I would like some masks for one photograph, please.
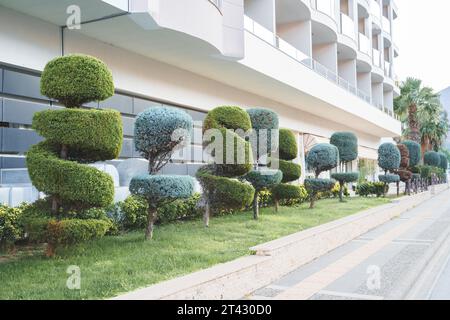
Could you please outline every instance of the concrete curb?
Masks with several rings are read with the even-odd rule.
[[[153,300],[164,299],[179,300],[222,299],[228,300],[241,298],[260,288],[269,284],[299,267],[308,263],[394,218],[413,208],[432,197],[431,192],[427,192],[412,196],[400,198],[388,204],[374,208],[313,228],[250,248],[256,255],[243,257],[227,263],[217,265],[210,268],[131,292],[114,298],[118,300]],[[448,189],[447,185],[435,186],[435,195]]]

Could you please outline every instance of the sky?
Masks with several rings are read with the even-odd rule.
[[[399,56],[395,61],[396,65],[395,70],[401,81],[410,76],[422,79],[425,85],[430,86],[438,92],[450,86],[450,0],[395,0],[398,7],[398,18],[394,21],[393,32],[394,43],[399,47]]]

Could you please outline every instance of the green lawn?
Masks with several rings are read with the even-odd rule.
[[[308,210],[306,204],[299,208],[283,208],[276,215],[271,208],[262,210],[260,221],[253,221],[251,213],[213,218],[209,229],[205,229],[200,220],[196,221],[183,222],[157,227],[155,231],[154,240],[150,242],[143,242],[143,232],[134,232],[120,236],[108,237],[65,250],[57,258],[47,259],[40,254],[28,255],[22,254],[14,259],[0,259],[0,299],[83,299],[106,298],[211,266],[215,264],[225,262],[250,254],[249,247],[328,222],[368,208],[387,203],[389,199],[367,198],[369,199],[354,198],[343,204],[334,199],[319,201],[315,210]],[[78,265],[81,270],[81,290],[70,290],[66,288],[67,275],[66,271],[69,265]]]

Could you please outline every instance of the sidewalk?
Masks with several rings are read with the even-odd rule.
[[[431,270],[423,283],[429,283],[436,279],[433,290],[439,290],[439,298],[450,294],[450,286],[441,283],[449,278],[448,254],[449,250],[444,247],[450,231],[450,190],[446,190],[396,219],[388,222],[310,263],[301,267],[289,274],[244,298],[249,299],[289,299],[296,300],[311,299],[315,300],[328,299],[340,300],[345,299],[371,300],[415,298],[409,294],[423,272],[427,268]],[[421,294],[414,297],[425,297],[423,286],[414,290]],[[433,259],[437,253],[442,250],[440,259]]]

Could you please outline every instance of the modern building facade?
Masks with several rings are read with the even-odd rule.
[[[236,105],[248,108],[257,106],[271,108],[279,114],[281,126],[297,133],[300,149],[298,161],[303,162],[305,152],[316,143],[328,141],[334,131],[354,131],[359,138],[361,158],[375,162],[380,139],[399,136],[402,128],[393,111],[393,99],[400,93],[395,81],[394,59],[397,55],[394,23],[398,11],[393,0],[63,0],[0,0],[0,54],[1,162],[1,186],[6,187],[29,184],[23,156],[30,146],[41,139],[31,128],[32,115],[38,110],[61,107],[39,93],[39,76],[46,63],[57,56],[74,53],[82,53],[95,56],[106,62],[113,72],[116,88],[115,96],[104,102],[86,105],[93,108],[113,107],[122,113],[124,126],[124,143],[121,160],[138,157],[133,147],[133,126],[135,115],[147,108],[158,105],[167,105],[185,109],[197,120],[193,142],[188,151],[177,154],[166,171],[179,174],[193,174],[204,160],[201,145],[201,122],[208,110],[220,105]]]

